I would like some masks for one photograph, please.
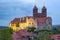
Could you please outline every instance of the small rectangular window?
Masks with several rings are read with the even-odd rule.
[[[16,27],[19,27],[19,23],[18,24],[17,22]]]

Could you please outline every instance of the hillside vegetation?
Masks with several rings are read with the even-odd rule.
[[[11,36],[12,32],[12,29],[10,28],[3,28],[5,29],[0,29],[0,40],[12,40]]]
[[[36,31],[34,27],[32,28],[28,28],[27,31],[29,32],[33,32],[38,34],[37,37],[34,37],[34,40],[51,40],[51,36],[54,34],[60,34],[60,30],[55,29],[53,30],[46,30]],[[12,29],[7,27],[8,28],[4,28],[0,29],[0,40],[12,40],[12,37],[11,36],[13,32]]]
[[[46,30],[40,30],[42,31],[38,32],[38,36],[34,38],[36,39],[33,40],[53,40],[51,38],[53,34],[60,34],[60,31],[56,30],[50,30],[52,31]]]

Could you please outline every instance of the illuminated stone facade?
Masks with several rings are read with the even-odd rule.
[[[37,30],[52,30],[52,21],[51,17],[47,17],[47,10],[45,6],[43,6],[42,11],[41,13],[38,13],[38,8],[35,6],[34,5],[33,12],[33,16],[29,16],[18,18],[16,18],[10,22],[9,26],[15,31],[27,28],[28,27],[36,27]]]
[[[10,22],[9,26],[15,31],[16,31],[27,28],[28,27],[34,27],[35,26],[33,17],[31,16],[25,16],[27,17],[16,18]]]

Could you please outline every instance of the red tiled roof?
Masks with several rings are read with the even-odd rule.
[[[59,37],[60,39],[60,34],[56,34],[51,36],[53,37],[51,38],[58,38]]]
[[[46,22],[47,18],[45,17],[43,18],[37,18],[37,21],[40,22]]]
[[[20,18],[16,18],[12,21],[11,20],[12,25],[14,23],[19,23],[20,22]]]
[[[53,35],[53,37],[56,36],[60,36],[60,34],[57,34]]]
[[[20,18],[16,18],[12,21],[11,22],[12,24],[17,23],[21,22],[20,21]],[[26,16],[26,17],[21,17],[23,18],[29,17],[27,18],[33,18],[33,16]]]
[[[32,18],[33,18],[33,16],[27,16],[25,17]]]

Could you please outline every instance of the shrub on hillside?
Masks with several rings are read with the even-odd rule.
[[[29,32],[36,32],[36,28],[34,27],[28,27],[27,30]]]

